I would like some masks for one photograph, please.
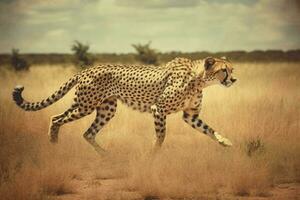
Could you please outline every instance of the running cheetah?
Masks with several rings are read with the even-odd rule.
[[[32,103],[24,100],[22,96],[23,86],[16,86],[13,92],[13,99],[18,106],[27,111],[36,111],[44,108],[52,104],[61,98],[72,88],[76,85],[75,97],[71,107],[61,114],[52,117],[49,132],[50,142],[57,142],[59,129],[64,124],[79,119],[96,111],[96,118],[88,130],[84,133],[84,137],[95,149],[99,153],[103,153],[104,149],[99,146],[95,140],[96,135],[109,121],[114,116],[117,106],[117,99],[129,106],[142,112],[148,112],[153,114],[156,134],[157,137],[155,146],[160,147],[165,139],[166,125],[166,116],[172,113],[183,111],[183,120],[197,130],[209,136],[224,146],[231,146],[232,144],[229,140],[223,137],[215,131],[199,118],[202,99],[202,90],[210,85],[219,84],[230,87],[237,79],[232,76],[233,70],[232,64],[225,58],[215,58],[209,57],[202,60],[197,60],[193,61],[185,58],[176,58],[169,62],[164,66],[139,66],[113,65],[109,64],[96,66],[82,71],[71,78],[49,97],[39,102]]]

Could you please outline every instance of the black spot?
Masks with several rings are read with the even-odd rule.
[[[200,120],[198,120],[197,125],[199,127],[201,127],[202,123],[202,121]]]
[[[193,120],[197,119],[199,115],[198,114],[194,114],[192,117]]]

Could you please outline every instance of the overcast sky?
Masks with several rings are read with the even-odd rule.
[[[134,51],[130,44],[152,42],[152,46],[163,52],[172,50],[189,52],[194,51],[225,51],[230,50],[281,49],[285,50],[300,48],[300,0],[9,0],[8,0],[0,0],[0,53],[10,52],[13,47],[18,48],[23,52],[70,52],[70,47],[73,41],[77,40],[90,44],[92,52],[111,52],[124,53]]]

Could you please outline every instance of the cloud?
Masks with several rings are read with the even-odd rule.
[[[121,6],[135,7],[146,8],[171,8],[175,7],[179,8],[190,7],[200,5],[198,4],[202,1],[196,0],[183,0],[185,1],[179,0],[155,0],[149,1],[131,0],[115,0],[116,4],[116,5]]]
[[[131,7],[138,7],[142,8],[151,9],[155,8],[155,9],[176,8],[183,9],[187,7],[191,7],[200,6],[204,4],[210,3],[219,4],[245,4],[249,5],[253,4],[259,0],[183,0],[153,0],[149,1],[133,0],[115,0],[116,4],[116,5],[120,6]]]
[[[70,52],[71,41],[78,40],[90,43],[93,52],[128,52],[133,51],[131,44],[147,42],[151,40],[154,47],[162,51],[178,50],[183,51],[199,51],[203,50],[214,51],[221,51],[241,49],[245,50],[262,49],[287,49],[300,47],[299,31],[299,1],[293,0],[259,0],[228,0],[224,1],[214,0],[188,0],[184,1],[174,0],[157,0],[149,1],[127,0],[94,0],[90,1],[84,0],[53,0],[27,0],[33,3],[25,4],[20,0],[8,3],[0,3],[0,11],[7,9],[13,9],[12,15],[5,11],[6,17],[0,25],[3,34],[0,37],[0,52],[9,51],[12,46],[17,47],[26,52]],[[0,15],[4,16],[2,11]]]

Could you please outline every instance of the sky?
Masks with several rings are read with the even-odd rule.
[[[24,53],[70,53],[72,43],[77,40],[90,45],[90,51],[96,53],[120,53],[135,52],[130,44],[144,44],[150,41],[152,47],[162,52],[175,51],[191,52],[196,51],[206,51],[215,52],[220,51],[243,50],[249,51],[254,50],[280,49],[284,50],[300,48],[300,0],[0,0],[0,53],[11,52],[11,48],[17,48]]]

